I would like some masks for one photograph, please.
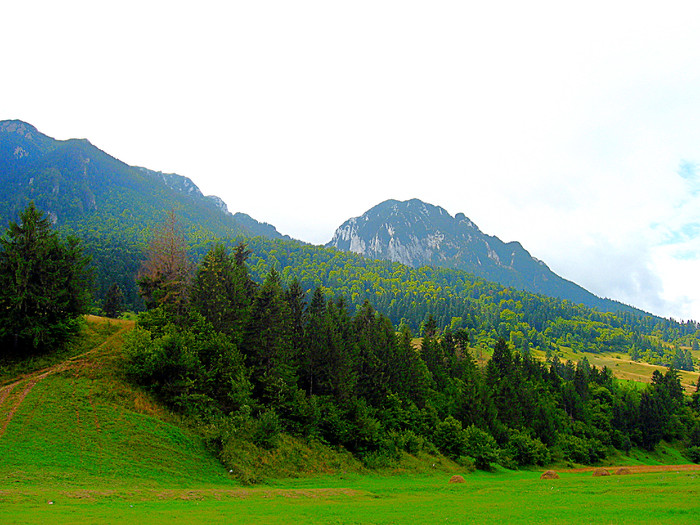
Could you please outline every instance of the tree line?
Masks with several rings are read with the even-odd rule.
[[[367,300],[354,309],[342,295],[329,295],[321,285],[306,290],[298,278],[285,283],[282,273],[272,266],[261,283],[252,279],[250,246],[240,243],[231,248],[216,243],[193,269],[182,239],[170,225],[152,244],[138,282],[149,310],[139,316],[138,325],[126,343],[129,376],[174,408],[215,428],[210,437],[224,461],[233,442],[245,439],[261,447],[274,448],[282,432],[345,448],[371,465],[387,464],[404,453],[438,452],[481,469],[495,462],[511,467],[547,463],[556,458],[585,464],[598,461],[614,451],[639,446],[652,450],[663,438],[684,444],[690,459],[697,459],[700,445],[699,394],[684,398],[677,372],[670,367],[664,375],[656,372],[646,388],[615,382],[609,369],[592,367],[586,360],[561,362],[556,355],[546,363],[532,357],[526,347],[518,348],[501,336],[494,341],[492,358],[481,368],[473,357],[470,331],[463,327],[444,327],[430,314],[422,325],[419,343],[408,321],[396,325]]]
[[[347,449],[369,465],[383,465],[406,453],[440,453],[481,469],[497,461],[506,466],[545,464],[555,458],[590,464],[615,451],[638,446],[651,450],[663,439],[680,443],[691,460],[700,460],[700,391],[684,397],[676,369],[654,373],[649,386],[616,382],[609,369],[592,366],[585,360],[562,362],[554,351],[545,362],[532,358],[530,344],[516,344],[512,330],[498,331],[503,322],[528,335],[522,315],[546,337],[573,338],[600,329],[616,331],[640,348],[672,331],[680,338],[692,336],[692,325],[587,311],[565,302],[554,302],[555,312],[518,305],[537,298],[483,282],[495,292],[484,299],[480,281],[470,281],[470,295],[482,304],[466,302],[462,317],[432,315],[395,321],[361,294],[349,297],[322,284],[337,279],[354,289],[360,274],[365,291],[371,295],[378,280],[383,289],[398,291],[408,281],[427,299],[453,293],[438,276],[465,279],[464,274],[362,261],[367,272],[339,274],[320,282],[301,279],[293,272],[316,267],[334,252],[300,249],[297,253],[318,258],[292,267],[266,263],[290,254],[272,251],[263,260],[245,243],[212,245],[195,266],[173,215],[151,240],[137,282],[146,308],[126,343],[126,374],[173,408],[207,427],[209,440],[226,463],[236,442],[246,441],[263,448],[275,448],[283,432]],[[89,311],[91,274],[88,260],[76,238],[60,238],[46,217],[31,204],[0,240],[0,339],[4,356],[55,349],[77,334],[81,315]],[[484,367],[477,364],[472,351],[487,340],[494,353]],[[571,313],[585,311],[590,327]],[[640,328],[630,334],[625,332],[632,324]],[[382,293],[372,295],[379,305]],[[265,269],[264,279],[254,276]]]
[[[356,311],[366,300],[398,326],[404,322],[417,334],[431,314],[441,328],[462,329],[468,332],[473,346],[491,348],[502,337],[518,350],[538,349],[555,356],[564,347],[576,353],[589,352],[597,353],[616,352],[629,355],[632,359],[692,371],[696,367],[689,349],[697,349],[700,336],[700,327],[696,321],[680,322],[634,311],[604,312],[564,300],[532,294],[486,281],[462,271],[439,268],[412,268],[391,262],[367,260],[357,255],[291,241],[259,238],[233,239],[218,241],[206,236],[196,236],[188,245],[190,256],[194,262],[199,262],[216,242],[222,242],[231,250],[240,242],[246,242],[250,250],[249,271],[254,282],[261,283],[274,267],[286,287],[296,279],[305,291],[320,288],[328,297],[343,296],[351,312]],[[84,244],[95,262],[97,304],[103,304],[111,287],[118,285],[123,295],[124,308],[139,311],[145,307],[134,282],[148,243],[128,245],[115,238],[108,241],[91,239]]]

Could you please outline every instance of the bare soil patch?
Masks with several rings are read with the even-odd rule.
[[[611,471],[627,470],[624,473],[628,474],[675,471],[675,472],[688,471],[700,471],[700,464],[685,464],[681,465],[643,465],[611,466],[605,467],[606,470]],[[570,473],[593,472],[600,469],[600,467],[584,467],[586,468],[566,469],[564,472]]]

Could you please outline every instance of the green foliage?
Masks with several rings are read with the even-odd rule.
[[[452,458],[457,458],[466,454],[466,438],[461,423],[452,416],[448,416],[445,420],[438,423],[433,434],[433,442],[438,449],[444,454]]]
[[[219,428],[218,450],[249,446],[274,453],[285,435],[303,436],[350,451],[367,465],[375,467],[398,464],[405,454],[438,453],[486,469],[498,461],[510,467],[547,464],[553,456],[580,463],[594,463],[605,457],[613,447],[629,450],[635,443],[652,450],[661,439],[688,440],[696,418],[692,403],[686,406],[676,371],[653,375],[652,385],[642,392],[615,384],[609,370],[593,367],[585,358],[576,363],[555,358],[548,363],[536,360],[526,348],[516,351],[504,337],[495,337],[493,355],[484,368],[478,367],[471,353],[469,332],[454,323],[455,329],[440,331],[430,315],[423,326],[424,337],[417,351],[407,322],[398,329],[367,300],[352,313],[343,299],[327,300],[322,288],[315,288],[309,301],[296,278],[286,287],[278,270],[270,269],[262,285],[254,285],[246,268],[247,248],[240,244],[231,257],[223,245],[217,245],[202,260],[193,281],[188,308],[180,315],[163,306],[139,315],[139,326],[127,344],[130,375],[179,411],[197,416]],[[240,477],[253,479],[245,468]]]
[[[168,321],[163,309],[159,308],[142,315],[136,329],[126,337],[125,350],[128,362],[126,373],[136,382],[143,385],[162,399],[184,413],[204,417],[236,410],[248,402],[250,387],[247,371],[244,366],[242,357],[232,342],[197,314],[192,314],[187,326],[176,325]]]
[[[539,465],[547,465],[550,461],[550,453],[546,446],[537,438],[532,438],[528,433],[516,430],[510,432],[508,443],[503,453],[518,466]]]
[[[217,330],[230,335],[237,335],[241,333],[248,314],[248,310],[250,306],[250,293],[254,286],[248,275],[245,259],[241,255],[237,259],[228,254],[228,249],[222,244],[216,244],[205,256],[200,263],[195,275],[192,286],[191,299],[193,308],[201,313]],[[245,245],[239,245],[237,253],[245,249]]]
[[[466,454],[467,450],[466,436],[461,423],[452,416],[448,416],[444,421],[439,422],[435,428],[433,436],[433,441],[440,451],[451,458],[457,458]]]
[[[700,463],[700,446],[691,446],[686,449],[686,456],[694,463]]]
[[[476,468],[482,470],[486,470],[490,469],[490,465],[498,459],[498,447],[493,437],[487,432],[473,425],[471,425],[464,430],[464,442],[465,446],[464,451],[466,455],[474,459]]]
[[[680,323],[624,309],[616,313],[603,312],[567,301],[520,291],[484,281],[468,273],[441,268],[412,268],[384,261],[370,261],[353,254],[306,245],[292,241],[256,238],[247,240],[251,251],[251,274],[255,280],[261,281],[271,266],[279,270],[285,283],[297,278],[303,289],[312,290],[320,286],[327,293],[346,297],[354,308],[360,308],[366,299],[397,326],[404,322],[416,333],[433,317],[436,332],[453,325],[453,319],[460,319],[459,328],[465,330],[473,346],[492,347],[500,337],[515,343],[518,350],[533,348],[552,351],[564,346],[578,351],[601,352],[629,352],[633,347],[637,349],[640,359],[671,365],[673,346],[677,341],[686,341],[689,347],[700,326],[695,322]]]
[[[274,410],[268,409],[261,413],[256,423],[252,436],[252,442],[261,447],[267,449],[272,449],[276,447],[280,438],[280,433],[282,429],[281,424]]]
[[[590,464],[595,463],[606,456],[606,450],[600,441],[594,438],[590,439],[573,435],[564,434],[559,437],[559,446],[563,455],[564,459],[577,463]]]
[[[43,351],[62,346],[78,329],[80,316],[88,311],[91,302],[88,260],[83,254],[79,242],[72,236],[63,241],[52,228],[49,220],[31,203],[20,216],[19,223],[11,222],[7,232],[0,239],[0,343],[5,355],[24,355],[38,351]]]
[[[103,311],[106,317],[115,318],[120,316],[123,311],[123,292],[117,283],[113,283],[110,287],[107,292],[103,306]]]

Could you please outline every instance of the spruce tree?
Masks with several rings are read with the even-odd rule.
[[[304,336],[300,358],[300,384],[309,395],[329,393],[323,387],[327,387],[323,380],[322,370],[329,360],[327,355],[328,347],[332,344],[330,340],[326,306],[324,297],[320,288],[316,288],[313,293],[311,301],[307,310],[304,331]]]
[[[253,288],[248,275],[245,263],[238,264],[235,258],[229,255],[227,248],[222,244],[216,244],[203,258],[194,277],[190,297],[191,305],[211,323],[215,329],[229,335],[236,343],[240,342],[252,299],[252,292]]]
[[[248,365],[252,372],[253,393],[256,397],[278,409],[287,401],[292,390],[296,388],[296,369],[292,353],[291,326],[291,318],[288,305],[284,299],[284,293],[278,272],[272,269],[258,291],[252,304],[249,318],[244,332],[243,349]]]
[[[52,228],[50,220],[31,203],[20,215],[19,223],[11,222],[5,234],[0,240],[0,346],[5,352],[23,355],[32,351],[52,349],[62,344],[79,329],[78,320],[81,315],[87,312],[91,302],[89,259],[84,255],[77,239],[70,237],[63,241]]]
[[[123,311],[123,292],[117,283],[113,283],[108,290],[106,295],[103,307],[104,315],[111,318],[117,318]]]

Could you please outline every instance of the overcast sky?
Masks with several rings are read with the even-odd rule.
[[[84,138],[126,163],[188,176],[206,193],[223,197],[231,211],[242,211],[292,237],[318,244],[327,243],[340,223],[387,199],[420,198],[454,213],[463,212],[486,233],[517,241],[556,272],[599,295],[614,298],[665,316],[700,319],[700,23],[700,2],[424,1],[373,1],[131,2],[24,1],[3,5],[0,98],[0,119],[19,118],[57,139]]]

